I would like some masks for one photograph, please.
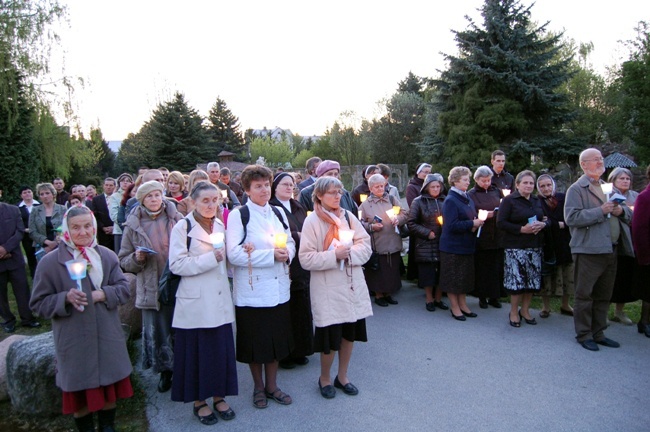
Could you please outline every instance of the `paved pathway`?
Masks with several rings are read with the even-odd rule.
[[[575,343],[572,318],[555,314],[533,326],[522,323],[521,329],[508,326],[508,308],[481,310],[475,297],[468,300],[470,306],[480,317],[462,322],[453,320],[448,311],[427,312],[424,307],[424,292],[405,282],[404,287],[396,297],[401,304],[382,309],[373,304],[375,315],[367,320],[369,342],[356,344],[348,377],[361,390],[358,396],[347,396],[339,390],[333,400],[325,400],[320,396],[317,385],[319,370],[318,355],[312,356],[308,365],[291,370],[279,370],[279,386],[293,397],[294,404],[283,407],[270,400],[268,409],[259,410],[252,407],[252,382],[247,365],[238,364],[240,395],[227,398],[238,417],[232,421],[204,427],[193,415],[191,404],[170,402],[170,392],[160,395],[156,390],[158,378],[148,371],[142,373],[149,397],[147,413],[153,432],[225,430],[232,431],[318,431],[322,430],[395,431],[646,431],[650,430],[650,339],[638,334],[635,327],[627,327],[613,323],[606,335],[620,342],[622,347],[618,349],[601,348],[600,352],[589,352]]]

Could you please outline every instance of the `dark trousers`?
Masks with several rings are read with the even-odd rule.
[[[7,270],[0,272],[0,315],[5,323],[14,322],[16,318],[10,310],[8,296],[8,282],[11,282],[19,313],[22,323],[27,323],[35,320],[29,307],[30,294],[27,282],[25,267],[22,266],[14,270]]]
[[[33,242],[31,238],[30,239],[27,235],[22,241],[23,248],[25,252],[25,256],[27,257],[28,265],[32,279],[33,279],[35,272],[37,264],[35,253],[35,249],[33,246]]]
[[[617,256],[615,252],[608,254],[574,254],[574,282],[575,290],[574,313],[574,322],[577,340],[581,342],[589,339],[600,340],[605,337],[603,333],[607,326],[607,316],[617,270]]]

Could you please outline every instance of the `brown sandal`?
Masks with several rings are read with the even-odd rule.
[[[293,402],[290,396],[282,391],[280,388],[276,388],[273,392],[266,391],[266,397],[274,400],[278,403],[282,405],[289,405]]]
[[[268,404],[267,398],[264,390],[255,390],[253,396],[253,405],[255,408],[262,409],[267,408]]]

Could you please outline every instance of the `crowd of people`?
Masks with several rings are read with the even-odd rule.
[[[22,186],[18,206],[0,204],[3,225],[0,231],[0,311],[5,332],[13,332],[17,323],[7,300],[7,281],[12,283],[22,326],[39,327],[37,316],[52,320],[57,360],[57,384],[63,391],[63,413],[72,413],[79,431],[94,430],[94,411],[103,431],[114,427],[116,400],[132,396],[131,365],[116,309],[130,298],[125,272],[136,276],[135,307],[142,311],[142,365],[159,375],[158,391],[170,391],[172,400],[193,404],[193,413],[203,425],[237,417],[225,398],[239,393],[236,361],[249,365],[253,386],[252,405],[263,410],[269,401],[288,406],[294,399],[278,385],[278,370],[307,364],[311,355],[319,352],[320,370],[317,387],[324,398],[335,398],[338,389],[350,396],[360,392],[348,377],[354,342],[367,342],[366,319],[373,314],[371,296],[378,307],[397,305],[402,276],[417,280],[424,293],[426,311],[448,310],[455,321],[479,318],[469,307],[466,296],[477,296],[479,309],[502,308],[502,298],[509,297],[508,325],[517,328],[538,323],[530,308],[533,294],[543,297],[539,319],[551,316],[550,298],[561,297],[560,314],[573,316],[577,342],[589,351],[620,345],[605,336],[610,303],[616,304],[613,321],[633,325],[624,312],[625,303],[642,300],[638,332],[650,336],[650,187],[640,193],[631,190],[632,173],[624,168],[614,168],[605,184],[603,156],[597,149],[587,149],[580,154],[581,177],[563,193],[557,192],[554,177],[525,170],[514,176],[505,170],[505,153],[494,151],[490,166],[452,168],[446,179],[426,162],[418,165],[406,188],[404,209],[387,164],[368,165],[361,182],[350,194],[339,179],[341,168],[337,161],[309,158],[305,177],[252,164],[237,174],[212,162],[188,174],[164,169],[142,169],[136,177],[126,173],[104,180],[101,195],[96,189],[76,184],[68,194],[61,178],[34,187]],[[181,280],[171,302],[160,301],[160,278],[170,272]],[[96,346],[92,356],[79,355],[79,345],[70,342],[82,335]],[[33,279],[31,300],[21,244]],[[408,265],[406,269],[401,255],[408,237]],[[333,380],[331,368],[338,352],[338,367]],[[72,270],[80,262],[81,274]]]

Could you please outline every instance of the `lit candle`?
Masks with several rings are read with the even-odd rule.
[[[81,280],[86,277],[87,261],[83,259],[76,260],[70,260],[65,263],[71,279],[77,282],[77,290],[83,291],[81,283]],[[85,310],[84,306],[79,306],[81,311]]]
[[[311,215],[313,212],[311,211],[307,211],[307,216]]]
[[[386,211],[386,213],[391,220],[392,221],[396,220],[396,215],[400,213],[401,208],[398,206],[393,206],[392,208]],[[398,235],[399,234],[399,230],[398,226],[395,226],[395,231]]]
[[[221,190],[220,192],[223,199],[227,198],[228,194],[227,190]]]
[[[353,240],[355,232],[352,230],[344,230],[340,229],[339,232],[339,240],[343,245],[347,247],[351,247],[353,243]],[[340,265],[340,269],[342,272],[344,268],[345,260],[342,260]]]
[[[216,249],[220,248],[224,246],[224,233],[218,232],[216,232],[209,235],[209,237],[215,249]]]
[[[602,183],[601,186],[602,192],[606,195],[607,199],[608,202],[610,198],[610,194],[612,193],[613,188],[613,184],[611,183]],[[607,218],[611,218],[611,213],[607,213]]]
[[[503,197],[504,197],[508,196],[511,192],[511,190],[509,189],[502,189],[502,191]]]
[[[360,194],[360,202],[363,203],[367,200],[368,196],[367,194]]]
[[[358,213],[358,219],[361,220],[362,218],[362,210],[359,210]]]
[[[486,220],[488,215],[488,211],[486,210],[479,210],[478,213],[478,219],[482,221],[484,221]],[[480,237],[482,226],[480,226],[477,234],[477,238]]]
[[[442,227],[443,223],[443,216],[441,215],[440,214],[437,218],[437,221]]]
[[[632,204],[631,206],[627,206],[629,207],[631,211],[634,211],[634,207]]]
[[[288,235],[285,233],[277,233],[274,235],[274,239],[275,247],[278,248],[285,248],[287,243]]]

